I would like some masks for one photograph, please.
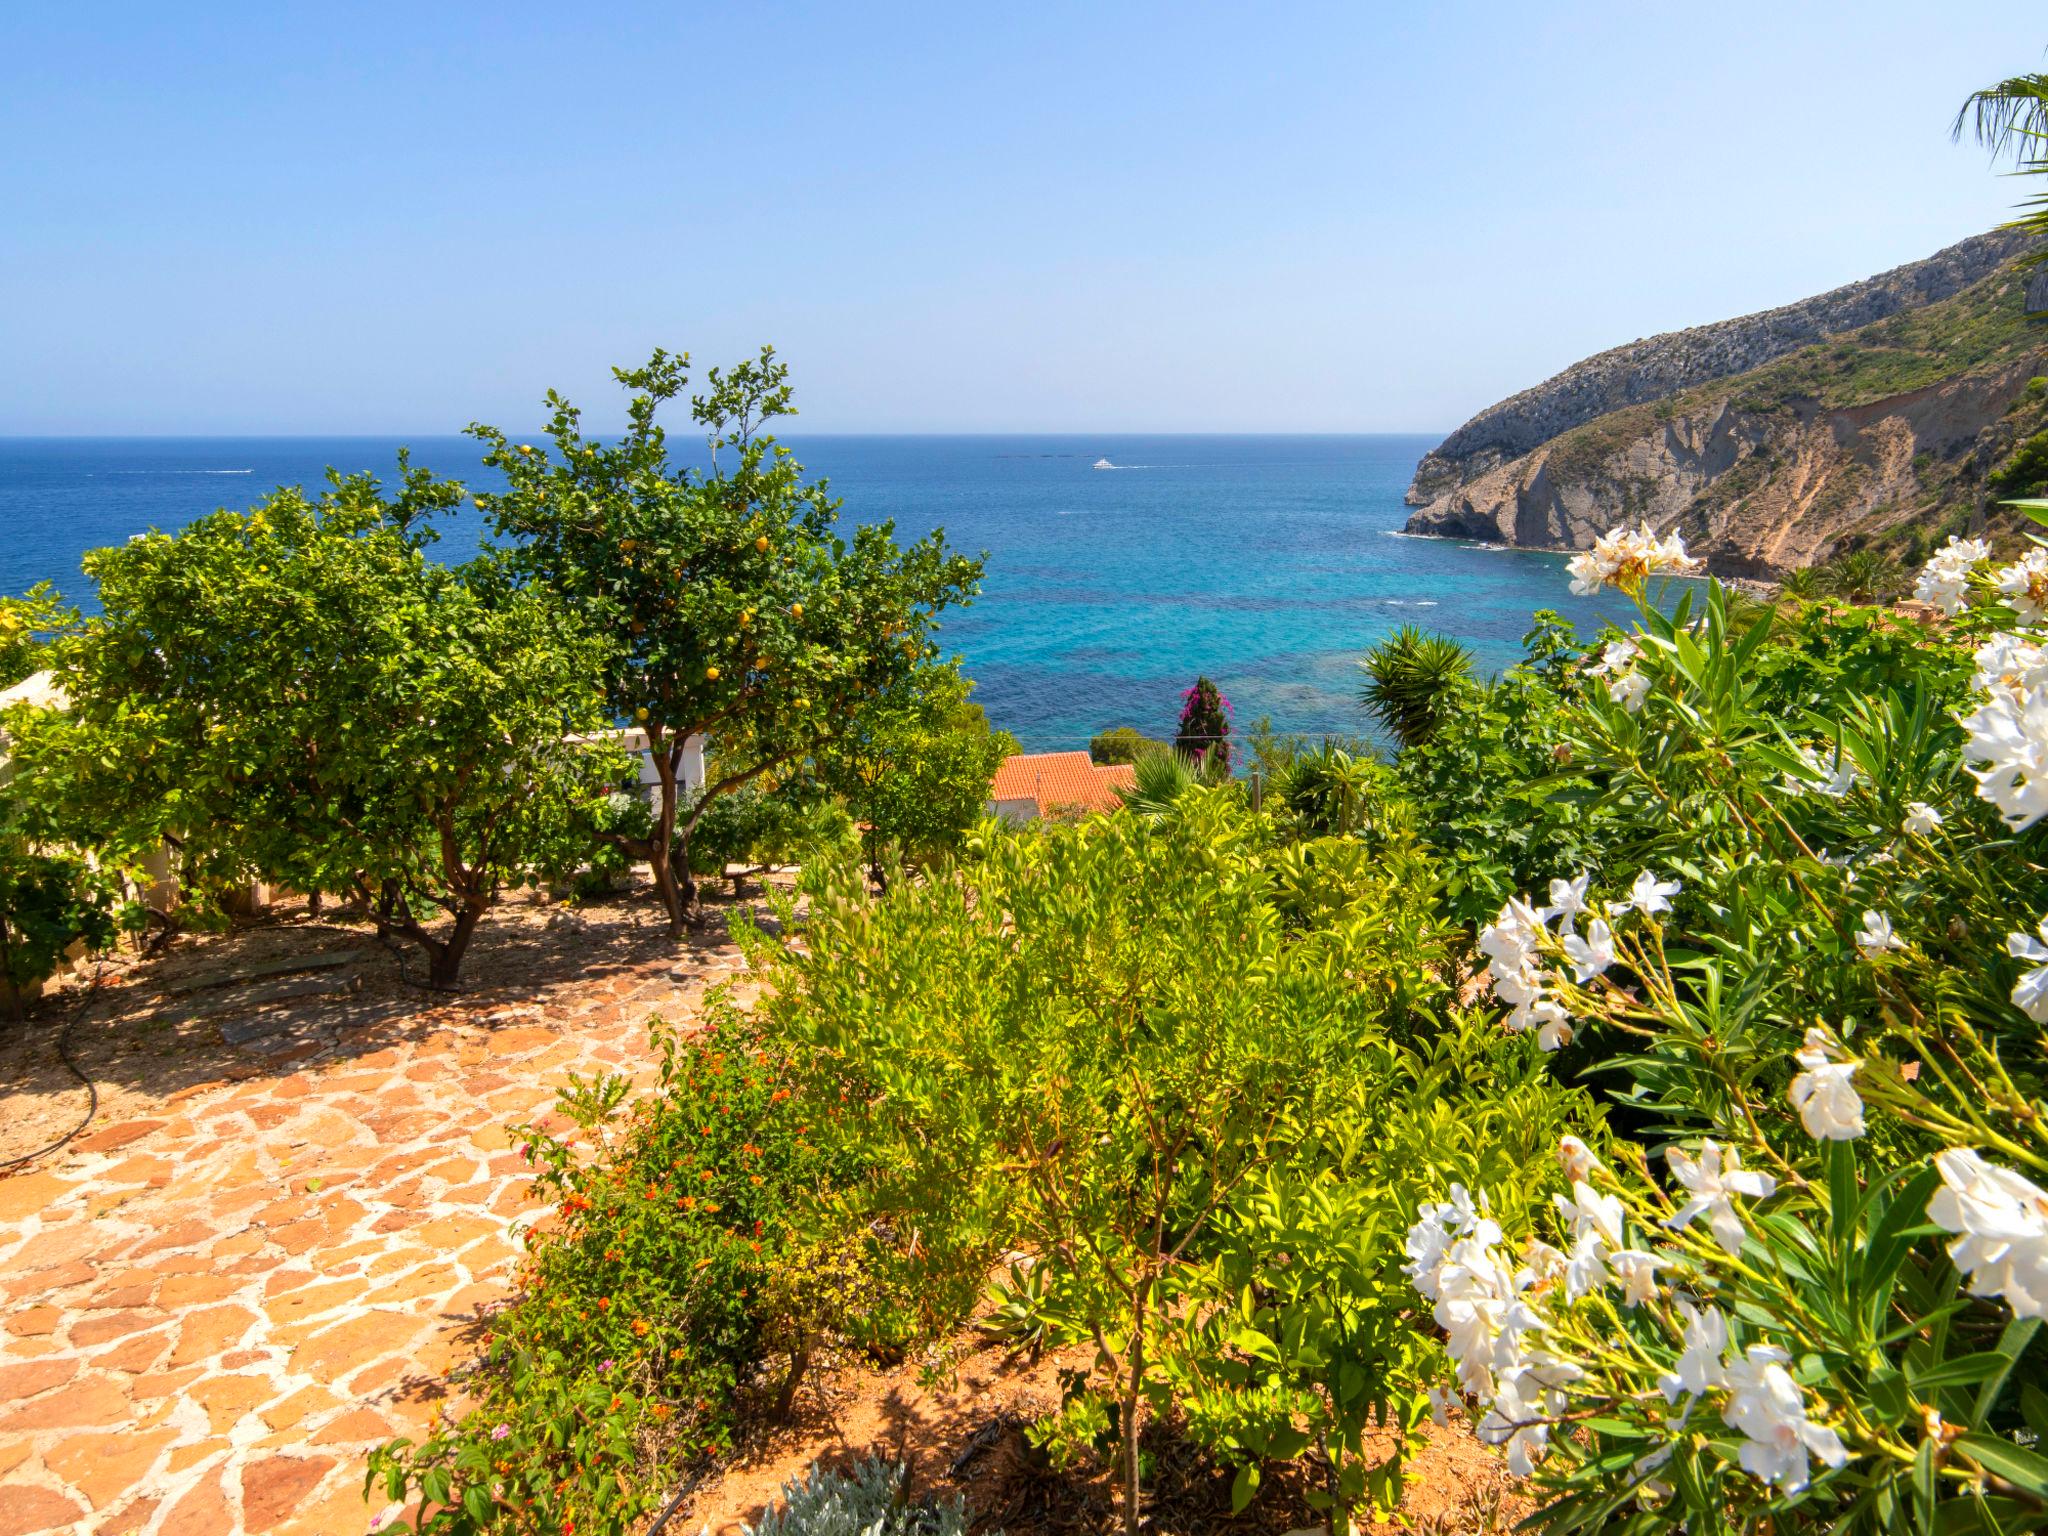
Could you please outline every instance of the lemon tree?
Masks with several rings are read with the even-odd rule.
[[[708,468],[696,470],[675,462],[656,412],[688,386],[688,358],[657,351],[644,368],[613,370],[631,394],[626,433],[611,443],[584,434],[578,409],[552,391],[545,443],[517,442],[492,426],[471,427],[509,483],[503,492],[477,496],[528,582],[546,588],[614,643],[599,680],[611,716],[646,728],[658,782],[653,825],[646,835],[613,834],[630,856],[647,861],[673,924],[680,928],[696,898],[687,852],[691,835],[717,798],[809,757],[934,654],[929,637],[936,613],[974,595],[982,564],[949,550],[939,532],[900,548],[888,523],[858,527],[848,542],[834,533],[839,503],[761,428],[792,409],[786,368],[766,349],[758,359],[707,373],[707,392],[691,399],[692,416],[709,437]],[[718,766],[712,780],[688,796],[681,778],[685,744],[695,735],[714,741]]]

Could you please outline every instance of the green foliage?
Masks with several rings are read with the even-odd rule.
[[[433,984],[453,985],[471,933],[507,883],[572,871],[588,846],[592,816],[624,768],[618,751],[578,736],[603,724],[596,689],[607,648],[544,592],[516,590],[489,556],[456,568],[428,560],[429,516],[455,502],[460,488],[403,466],[404,486],[389,500],[373,477],[334,478],[320,497],[282,489],[249,513],[216,512],[173,536],[154,533],[86,556],[104,611],[55,652],[72,708],[28,719],[18,744],[19,790],[54,835],[98,850],[110,865],[131,863],[168,841],[180,850],[186,886],[203,892],[263,879],[306,891],[349,891],[371,903],[385,929],[414,939],[426,952]]]
[[[45,667],[44,655],[51,642],[76,629],[78,612],[64,603],[51,583],[41,581],[19,597],[0,597],[0,689],[7,689]]]
[[[1170,751],[1168,744],[1142,735],[1132,726],[1118,726],[1098,733],[1091,738],[1089,748],[1091,761],[1099,765],[1135,764],[1143,758]]]
[[[1132,786],[1117,791],[1125,806],[1141,816],[1156,817],[1166,816],[1184,795],[1200,786],[1202,778],[1186,757],[1175,750],[1140,757],[1135,763]]]
[[[834,533],[839,504],[761,427],[792,410],[786,368],[765,348],[759,359],[711,372],[690,413],[710,438],[710,467],[699,471],[674,462],[656,412],[687,387],[687,359],[657,351],[644,368],[614,371],[631,396],[626,433],[612,442],[584,435],[578,410],[551,391],[547,447],[514,442],[495,427],[472,426],[509,488],[477,499],[499,534],[515,542],[518,571],[556,596],[596,632],[621,637],[597,676],[608,712],[646,727],[659,780],[654,821],[646,837],[621,840],[633,856],[647,861],[674,924],[680,925],[693,896],[688,848],[696,828],[721,797],[763,776],[786,776],[934,655],[928,636],[938,611],[974,595],[981,564],[948,551],[940,533],[899,549],[889,523],[860,526],[849,544]],[[678,777],[687,741],[713,734],[725,770],[685,806]]]
[[[2019,443],[2008,458],[1986,479],[1987,486],[1994,494],[2002,496],[2027,496],[2048,487],[2048,431],[2033,433]]]
[[[708,1028],[683,1038],[656,1027],[662,1058],[660,1092],[631,1101],[624,1078],[572,1082],[559,1107],[579,1128],[578,1144],[532,1129],[522,1137],[541,1198],[560,1207],[561,1227],[530,1238],[519,1297],[493,1319],[483,1354],[464,1384],[470,1406],[419,1442],[399,1438],[373,1453],[365,1488],[395,1500],[425,1498],[416,1529],[448,1536],[481,1531],[623,1533],[634,1529],[686,1468],[729,1443],[744,1392],[758,1367],[776,1361],[774,1396],[786,1404],[822,1333],[886,1343],[902,1306],[866,1275],[856,1239],[818,1225],[814,1195],[847,1177],[846,1164],[814,1131],[814,1109],[791,1093],[791,1064],[729,1011],[715,1011]]]
[[[1198,1392],[1213,1445],[1233,1458],[1301,1454],[1307,1440],[1257,1437],[1272,1418],[1265,1388],[1242,1400],[1248,1357],[1278,1365],[1296,1402],[1336,1390],[1330,1332],[1285,1332],[1262,1354],[1240,1328],[1214,1333],[1213,1305],[1242,1291],[1235,1268],[1304,1262],[1299,1223],[1275,1226],[1265,1200],[1363,1177],[1375,1130],[1395,1121],[1438,1138],[1421,1170],[1484,1155],[1461,1127],[1498,1122],[1457,1112],[1466,1083],[1494,1092],[1506,1056],[1527,1062],[1526,1043],[1466,1029],[1443,1057],[1427,1043],[1445,1005],[1443,931],[1358,843],[1271,844],[1272,827],[1229,790],[1189,788],[1167,815],[1102,817],[1071,827],[982,832],[958,880],[899,886],[878,902],[821,891],[801,948],[751,947],[768,971],[767,1028],[805,1071],[805,1096],[848,1106],[829,1128],[868,1173],[848,1217],[919,1236],[901,1271],[940,1329],[971,1305],[997,1255],[1020,1250],[1033,1258],[998,1289],[996,1326],[1019,1346],[1089,1342],[1095,1370],[1038,1436],[1059,1457],[1087,1456],[1106,1434],[1116,1443],[1127,1523],[1135,1518],[1141,1422]],[[1299,1305],[1354,1342],[1328,1433],[1354,1446],[1369,1409],[1412,1427],[1420,1410],[1413,1365],[1429,1348],[1408,1330],[1382,1269],[1363,1280],[1320,1258],[1345,1247],[1340,1222],[1328,1219],[1316,1257],[1290,1286]],[[1549,1135],[1570,1096],[1527,1068],[1506,1068],[1538,1103],[1501,1112]],[[1381,1165],[1371,1191],[1341,1193],[1334,1211],[1377,1200],[1390,1222],[1420,1185]],[[1349,1465],[1337,1483],[1348,1508],[1366,1484]],[[1354,1160],[1335,1168],[1339,1140]]]
[[[133,915],[120,905],[116,883],[76,856],[36,848],[10,823],[10,809],[4,790],[0,790],[0,1001],[18,1019],[27,992],[54,973],[63,956],[75,943],[96,951],[114,940],[118,922]]]
[[[1463,700],[1469,691],[1473,660],[1471,652],[1451,638],[1404,625],[1368,651],[1361,665],[1367,677],[1361,688],[1361,702],[1403,746],[1416,746],[1428,740],[1441,718]]]
[[[845,809],[809,777],[797,777],[784,782],[755,781],[717,798],[705,813],[689,845],[693,872],[702,875],[721,875],[733,864],[752,870],[799,863],[816,852],[828,852],[852,845],[856,831]]]
[[[968,830],[984,816],[995,771],[1018,747],[1009,733],[990,731],[983,710],[967,698],[971,687],[954,664],[921,666],[855,716],[822,754],[821,770],[827,783],[837,791],[855,819],[864,824],[870,871],[879,879],[891,852],[907,866],[926,867],[958,850]]]
[[[1884,552],[1871,548],[1864,548],[1849,552],[1832,561],[1822,569],[1820,578],[1824,590],[1851,601],[1865,604],[1883,602],[1896,595],[1906,584],[1903,572]]]

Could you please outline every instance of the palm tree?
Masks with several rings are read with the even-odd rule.
[[[1140,757],[1133,766],[1134,785],[1118,792],[1126,807],[1140,815],[1156,818],[1169,814],[1180,797],[1202,781],[1187,757],[1176,751],[1166,750]]]
[[[1472,671],[1473,654],[1453,639],[1440,634],[1429,634],[1406,624],[1368,651],[1360,665],[1367,675],[1361,690],[1361,706],[1377,717],[1404,748],[1428,740],[1451,698],[1462,690]]]
[[[1786,571],[1779,577],[1779,592],[1781,597],[1806,602],[1812,601],[1822,594],[1823,584],[1820,571],[1812,566],[1794,568]]]
[[[1821,575],[1834,595],[1856,602],[1871,603],[1883,601],[1892,595],[1901,584],[1901,573],[1895,562],[1878,550],[1866,548],[1852,551],[1831,562]]]
[[[1959,143],[1967,130],[1995,159],[2010,157],[2016,174],[2038,175],[2048,173],[2048,74],[2035,73],[2012,77],[1972,93],[1959,110],[1952,127],[1952,137]],[[2048,235],[2048,193],[2037,193],[2018,204],[2019,214],[2007,227]],[[2029,264],[2048,260],[2048,246],[2028,256]]]

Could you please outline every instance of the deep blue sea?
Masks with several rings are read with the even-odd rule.
[[[1240,732],[1263,713],[1280,729],[1312,735],[1367,733],[1356,702],[1359,653],[1405,621],[1445,631],[1470,645],[1490,670],[1513,660],[1533,609],[1551,606],[1584,623],[1626,612],[1624,600],[1570,597],[1559,557],[1402,537],[1403,489],[1431,438],[1408,436],[1097,436],[789,437],[808,470],[828,477],[849,522],[892,521],[904,539],[941,526],[956,547],[988,555],[984,594],[974,606],[945,620],[940,643],[959,653],[991,718],[1032,750],[1083,746],[1092,732],[1119,723],[1170,735],[1184,687],[1207,672],[1231,699]],[[319,484],[327,466],[395,477],[396,438],[155,439],[0,439],[0,593],[49,579],[83,608],[94,606],[80,554],[152,527],[169,530],[218,507],[246,508],[278,484]],[[415,461],[483,489],[495,481],[466,437],[409,438]],[[460,559],[482,535],[474,510],[445,524],[442,551]]]

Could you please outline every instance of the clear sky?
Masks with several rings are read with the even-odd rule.
[[[2037,4],[1916,0],[1286,5],[633,3],[83,4],[0,5],[0,434],[446,432],[475,418],[529,425],[549,384],[587,402],[594,425],[619,418],[607,368],[663,344],[717,362],[772,340],[794,366],[803,431],[1161,430],[1446,431],[1480,407],[1604,346],[1797,298],[1920,256],[1999,221],[2021,190],[1946,130],[1968,89],[2042,64],[2048,20]]]

